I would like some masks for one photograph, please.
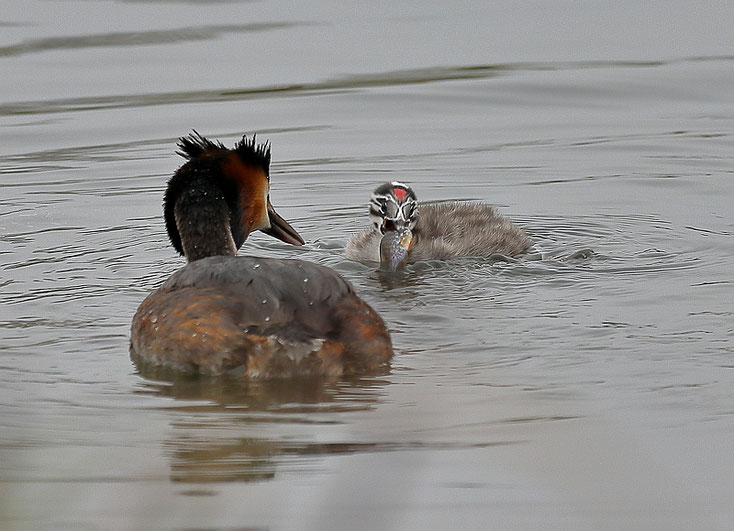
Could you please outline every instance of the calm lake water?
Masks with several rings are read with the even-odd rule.
[[[731,529],[734,507],[734,8],[730,2],[311,2],[5,0],[0,15],[0,527],[6,529],[266,528],[283,529]],[[168,244],[160,208],[165,181],[180,164],[174,142],[193,128],[229,144],[251,132],[273,143],[272,202],[309,242],[300,249],[257,234],[242,249],[259,256],[298,257],[334,267],[380,312],[392,330],[397,357],[383,375],[328,383],[290,381],[251,384],[139,374],[128,357],[129,321],[144,296],[184,263]],[[412,183],[421,200],[470,199],[487,201],[529,231],[534,251],[517,261],[463,260],[414,264],[402,277],[386,278],[341,256],[348,236],[366,225],[369,193],[381,182],[397,179]]]

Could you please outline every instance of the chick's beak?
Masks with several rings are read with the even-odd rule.
[[[302,246],[305,242],[295,229],[275,211],[269,199],[267,201],[267,212],[270,223],[270,228],[260,229],[265,233],[287,243],[297,246]]]

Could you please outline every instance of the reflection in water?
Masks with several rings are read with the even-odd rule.
[[[175,374],[168,370],[151,367],[140,367],[140,375],[153,381],[146,382],[142,392],[175,399],[174,406],[165,408],[174,418],[171,425],[175,437],[165,443],[170,449],[172,481],[186,483],[252,482],[273,479],[277,468],[283,461],[300,456],[364,451],[379,446],[373,443],[319,442],[299,440],[299,425],[328,424],[338,423],[339,414],[374,410],[388,382],[377,378],[357,378],[328,381],[317,379],[291,379],[260,381],[241,381],[233,379]]]
[[[321,405],[344,399],[373,403],[378,399],[374,394],[388,382],[371,378],[344,378],[337,380],[310,378],[299,379],[295,378],[266,380],[241,380],[233,378],[181,374],[164,367],[149,366],[140,364],[137,373],[148,380],[145,384],[146,392],[181,400],[204,400],[211,403],[211,410],[225,410],[229,408],[243,409],[249,411],[274,411],[289,404],[287,411],[294,412],[292,404],[309,405],[318,405],[317,411],[329,411]],[[347,405],[340,402],[335,411],[343,410]]]

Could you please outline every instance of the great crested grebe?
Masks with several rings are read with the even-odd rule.
[[[495,253],[511,256],[523,253],[529,249],[532,241],[523,230],[504,218],[493,208],[487,204],[471,202],[454,202],[418,205],[416,194],[409,185],[399,182],[387,182],[375,189],[369,202],[369,212],[372,223],[370,227],[352,236],[347,244],[345,253],[348,258],[364,262],[380,262],[382,269],[395,270],[407,263],[428,259],[443,260],[460,257],[485,257]]]
[[[164,198],[164,216],[170,242],[189,262],[143,301],[133,318],[131,330],[131,354],[134,360],[191,372],[238,375],[253,378],[300,376],[333,376],[373,371],[385,365],[392,356],[391,339],[383,321],[373,309],[356,295],[348,282],[331,269],[307,261],[234,256],[252,231],[259,230],[293,245],[303,245],[303,239],[272,207],[269,196],[270,146],[245,137],[231,150],[194,132],[179,141],[179,154],[188,160],[170,178]]]

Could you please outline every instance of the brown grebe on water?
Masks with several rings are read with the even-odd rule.
[[[143,301],[133,318],[131,332],[131,355],[135,361],[187,371],[214,374],[228,373],[253,378],[300,376],[333,376],[373,371],[385,365],[393,355],[391,340],[383,321],[373,309],[356,295],[348,282],[331,269],[307,261],[234,256],[251,232],[259,230],[293,245],[303,245],[303,239],[272,207],[269,196],[270,146],[245,137],[231,150],[194,132],[179,141],[179,153],[188,161],[170,178],[164,198],[164,216],[171,243],[189,262]]]

